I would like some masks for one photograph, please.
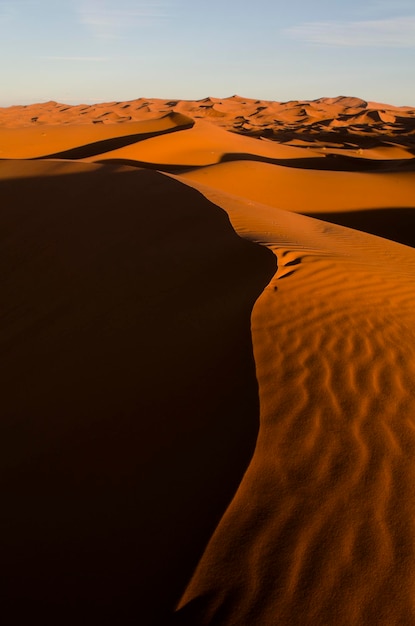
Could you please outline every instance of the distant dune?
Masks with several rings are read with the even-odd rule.
[[[4,624],[188,626],[362,626],[415,625],[415,109],[342,97],[280,103],[236,97],[195,101],[151,99],[73,106],[53,102],[0,109],[0,179],[1,373],[2,555]]]

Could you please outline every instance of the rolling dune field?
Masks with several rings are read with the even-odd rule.
[[[73,106],[53,102],[0,109],[0,204],[1,347],[2,612],[5,624],[188,626],[411,626],[415,617],[415,110],[346,97],[279,103],[235,97],[195,101],[151,99]]]

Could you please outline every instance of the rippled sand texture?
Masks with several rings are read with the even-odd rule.
[[[288,223],[283,215],[265,209],[259,214],[276,234],[266,242],[278,254],[278,272],[257,302],[253,312],[252,333],[261,404],[260,431],[253,460],[230,507],[214,535],[183,600],[183,614],[189,613],[188,623],[217,624],[410,624],[414,622],[414,565],[415,342],[414,251],[370,237],[295,215]]]
[[[311,102],[272,103],[235,97],[194,102],[150,100],[73,107],[52,103],[0,110],[0,234],[1,286],[5,307],[2,316],[2,444],[3,509],[2,557],[7,625],[38,619],[47,624],[102,624],[268,626],[276,624],[361,626],[415,624],[415,111],[349,98],[324,98]]]

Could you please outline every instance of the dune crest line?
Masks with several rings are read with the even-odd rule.
[[[250,330],[252,305],[276,270],[273,253],[237,237],[225,212],[194,190],[162,174],[146,170],[60,161],[0,161],[1,227],[0,263],[4,306],[0,331],[3,391],[0,405],[2,488],[2,566],[7,573],[2,610],[8,624],[22,624],[31,616],[42,616],[43,624],[73,624],[79,616],[93,624],[162,622],[174,609],[209,539],[235,491],[252,456],[258,429],[258,397]]]

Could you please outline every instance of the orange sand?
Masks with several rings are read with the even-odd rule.
[[[8,624],[139,624],[144,626],[403,625],[415,624],[415,110],[344,97],[284,103],[234,98],[193,101],[144,100],[71,107],[52,102],[0,110],[0,230],[2,379],[1,412],[3,616]]]

